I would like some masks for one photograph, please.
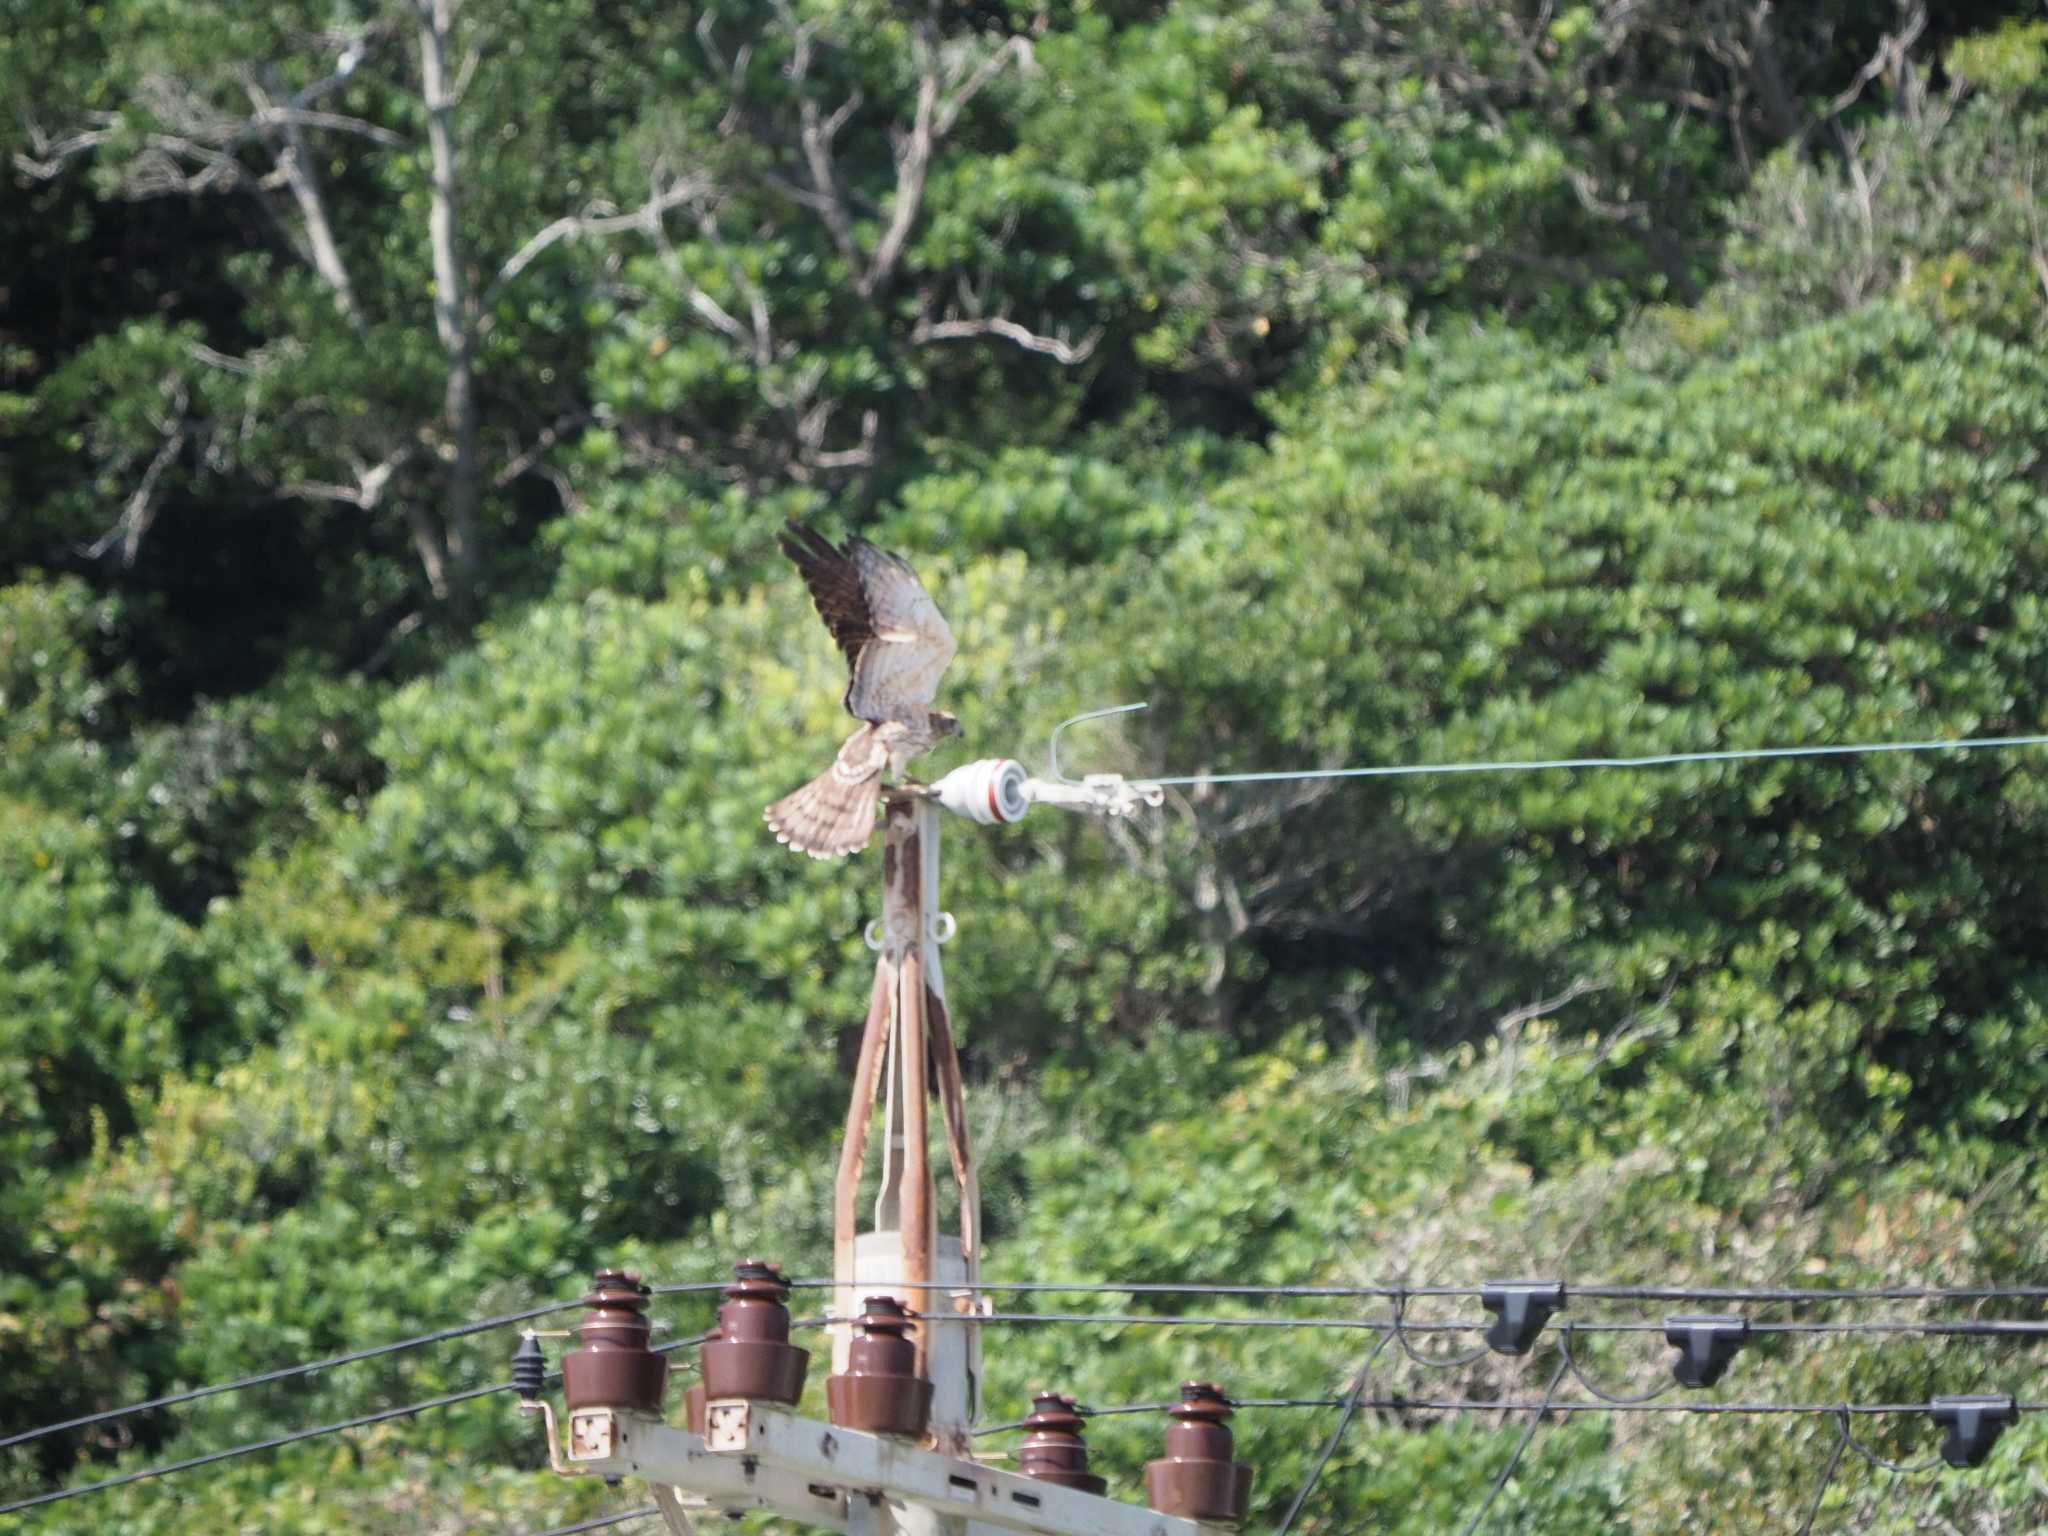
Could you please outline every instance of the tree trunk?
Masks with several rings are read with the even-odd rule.
[[[419,16],[422,83],[431,162],[429,232],[435,287],[436,332],[449,362],[444,397],[444,425],[449,440],[441,454],[448,469],[444,542],[447,553],[450,597],[464,620],[474,612],[480,552],[477,527],[480,486],[477,449],[478,415],[474,376],[475,329],[464,288],[459,246],[454,112],[456,104],[449,66],[449,49],[457,0],[415,0]]]

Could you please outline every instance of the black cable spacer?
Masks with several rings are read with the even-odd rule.
[[[1563,1281],[1488,1281],[1480,1289],[1481,1304],[1496,1317],[1485,1333],[1486,1344],[1497,1352],[1514,1355],[1527,1354],[1551,1316],[1566,1306],[1566,1290]]]
[[[1719,1381],[1736,1354],[1752,1337],[1748,1318],[1729,1314],[1669,1316],[1665,1322],[1665,1339],[1680,1352],[1671,1369],[1678,1383],[1689,1388],[1711,1387]]]
[[[1980,1394],[1935,1397],[1928,1407],[1933,1420],[1947,1431],[1940,1449],[1941,1458],[1952,1468],[1975,1468],[1985,1461],[2004,1430],[2016,1421],[2019,1411],[2011,1394]]]

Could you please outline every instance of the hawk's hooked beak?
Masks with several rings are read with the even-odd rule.
[[[959,736],[964,735],[963,727],[957,716],[950,712],[942,711],[933,711],[932,716],[937,736],[944,737]]]

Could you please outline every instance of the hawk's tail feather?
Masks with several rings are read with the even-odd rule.
[[[869,843],[874,830],[881,783],[879,772],[857,779],[846,779],[835,764],[798,790],[767,807],[763,815],[779,841],[820,860],[857,853]]]

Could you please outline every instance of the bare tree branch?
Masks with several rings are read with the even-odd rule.
[[[308,480],[290,482],[276,487],[276,495],[293,499],[327,500],[353,506],[366,512],[377,509],[393,476],[425,446],[417,439],[398,448],[373,465],[357,465],[354,484]],[[450,594],[448,567],[449,551],[419,498],[407,497],[400,503],[419,560],[433,596],[444,601]]]
[[[1020,36],[1012,38],[982,61],[965,82],[939,106],[933,124],[935,136],[942,139],[950,134],[962,110],[1006,67],[1014,63],[1020,71],[1029,72],[1035,64],[1030,40]]]
[[[730,135],[738,126],[743,102],[746,72],[751,62],[753,47],[752,43],[743,43],[729,61],[718,47],[715,35],[715,13],[708,6],[701,13],[695,30],[706,56],[719,71],[728,75],[730,83],[728,107],[716,127],[721,136]]]
[[[1104,333],[1100,326],[1091,329],[1078,343],[1070,341],[1064,332],[1047,335],[1033,331],[1007,318],[997,317],[957,318],[938,321],[921,320],[911,333],[913,342],[922,343],[996,336],[1027,350],[1049,356],[1064,365],[1078,364],[1091,355]]]
[[[765,369],[773,362],[775,349],[771,315],[764,290],[731,255],[721,238],[716,220],[708,209],[699,214],[699,232],[720,254],[729,278],[748,300],[754,361],[757,368]]]
[[[335,71],[282,100],[274,79],[263,90],[247,85],[254,109],[246,118],[225,113],[183,83],[161,74],[145,76],[137,85],[136,101],[161,128],[143,135],[143,148],[122,179],[121,194],[131,201],[166,195],[203,195],[251,184],[251,176],[236,157],[237,148],[253,140],[280,140],[275,171],[253,182],[260,190],[288,186],[308,223],[308,255],[347,313],[354,311],[354,300],[319,202],[313,162],[301,134],[308,127],[348,133],[388,146],[403,145],[402,135],[355,117],[315,109],[312,104],[347,83],[374,42],[375,30],[345,41]],[[52,142],[33,121],[27,125],[31,152],[16,152],[12,159],[18,171],[42,181],[56,178],[70,162],[89,154],[117,136],[124,118],[119,112],[92,113],[93,128]]]
[[[650,232],[667,267],[686,292],[691,308],[716,330],[748,349],[757,368],[766,369],[773,361],[773,346],[765,295],[732,258],[719,235],[716,218],[708,208],[699,207],[697,221],[701,233],[719,254],[729,279],[748,297],[752,324],[743,323],[685,273],[683,263],[658,220]]]
[[[108,125],[55,140],[49,139],[32,119],[24,124],[31,152],[14,151],[13,163],[19,172],[36,180],[47,181],[61,175],[70,161],[89,154],[114,136],[118,119],[114,114],[95,114],[96,118]]]
[[[1825,122],[1837,117],[1855,103],[1870,84],[1885,75],[1901,76],[1909,66],[1906,54],[1928,26],[1928,13],[1922,0],[1905,0],[1900,6],[1900,25],[1896,30],[1883,36],[1871,58],[1862,67],[1851,81],[1823,110],[1820,121]]]
[[[832,139],[860,102],[857,92],[829,117],[821,120],[816,103],[806,99],[800,107],[801,136],[813,189],[806,201],[821,214],[834,242],[860,281],[863,263],[846,206],[837,187],[831,154]]]
[[[435,289],[434,311],[437,335],[448,361],[443,414],[452,443],[444,547],[456,575],[456,597],[465,604],[471,598],[480,555],[475,528],[479,493],[477,466],[478,407],[474,376],[475,327],[466,294],[458,225],[456,100],[447,69],[457,0],[413,0],[418,21],[422,94],[427,116],[430,157],[429,238]],[[420,550],[432,581],[436,571],[427,545]],[[408,499],[408,517],[425,515]],[[447,590],[445,579],[434,583],[437,597]],[[418,543],[422,525],[415,523],[415,538]]]
[[[355,506],[363,510],[372,510],[380,503],[384,490],[397,471],[420,450],[421,445],[417,442],[404,445],[373,465],[357,467],[357,478],[354,484],[314,481],[294,481],[277,487],[276,494],[294,499],[329,500]]]
[[[145,137],[144,149],[123,178],[120,190],[126,200],[139,201],[166,195],[202,195],[234,189],[246,180],[242,165],[224,150],[182,135],[151,133]]]
[[[1561,993],[1510,1011],[1497,1019],[1493,1027],[1495,1033],[1499,1034],[1517,1031],[1524,1025],[1554,1013],[1586,994],[1604,990],[1611,984],[1607,981],[1583,976],[1574,979]]]
[[[857,91],[827,116],[805,88],[811,66],[815,23],[798,23],[787,0],[777,0],[776,10],[794,39],[788,75],[800,94],[800,140],[810,184],[808,190],[787,188],[792,197],[819,213],[836,247],[853,271],[857,294],[866,299],[885,289],[893,279],[918,218],[935,150],[951,131],[963,110],[1003,69],[1014,63],[1027,68],[1033,55],[1027,38],[1012,38],[985,58],[950,95],[943,93],[937,36],[930,21],[920,21],[912,37],[919,78],[911,125],[893,135],[896,178],[887,224],[871,252],[863,254],[835,170],[833,151],[835,138],[862,102]]]
[[[691,308],[715,328],[735,341],[753,350],[757,334],[735,318],[702,289],[693,284],[689,288],[688,302]]]
[[[1650,210],[1647,202],[1640,199],[1621,202],[1602,197],[1594,176],[1576,167],[1565,166],[1565,175],[1578,201],[1585,210],[1600,217],[1622,223],[1635,224],[1646,218]]]
[[[706,176],[677,177],[638,208],[626,213],[569,215],[559,218],[534,234],[500,267],[484,297],[484,307],[489,308],[496,295],[548,249],[566,239],[606,235],[636,230],[652,234],[659,230],[662,216],[670,209],[704,196],[712,185]]]
[[[481,61],[481,50],[473,45],[466,52],[457,72],[457,76],[451,92],[452,103],[458,106],[465,97]]]
[[[123,566],[132,566],[158,509],[161,478],[184,450],[189,437],[182,422],[170,427],[138,484],[127,500],[120,518],[85,551],[88,558],[99,559],[118,541]],[[181,394],[175,406],[176,413],[182,415],[184,399]]]
[[[299,118],[294,112],[274,109],[264,89],[251,81],[248,90],[260,120],[273,113],[282,133],[283,145],[277,157],[278,169],[284,176],[304,222],[309,253],[314,268],[333,291],[336,307],[360,334],[365,328],[348,271],[328,219],[316,165],[307,147]]]
[[[799,429],[799,435],[805,449],[800,462],[812,470],[835,471],[872,466],[880,416],[872,408],[863,412],[860,439],[854,447],[830,451],[821,447],[825,428],[836,407],[836,402],[826,402],[816,410]]]
[[[528,446],[511,457],[493,476],[493,487],[501,490],[538,466],[566,434],[587,422],[589,418],[587,413],[579,411],[565,414],[540,432]]]
[[[438,600],[447,600],[451,591],[447,573],[446,543],[417,498],[406,498],[401,504],[416,551],[433,596]]]
[[[857,278],[856,288],[862,297],[869,297],[890,280],[919,213],[938,131],[934,129],[938,106],[938,61],[930,22],[924,22],[913,35],[913,47],[919,70],[919,82],[911,129],[898,137],[896,149],[896,183],[888,226],[876,246],[867,270]]]
[[[216,368],[245,377],[257,375],[261,366],[256,362],[226,354],[197,341],[188,341],[187,350],[197,361]]]
[[[289,106],[268,106],[258,111],[249,121],[258,129],[276,126],[321,128],[365,138],[388,147],[404,147],[407,142],[403,135],[361,119],[340,114],[306,110]]]

